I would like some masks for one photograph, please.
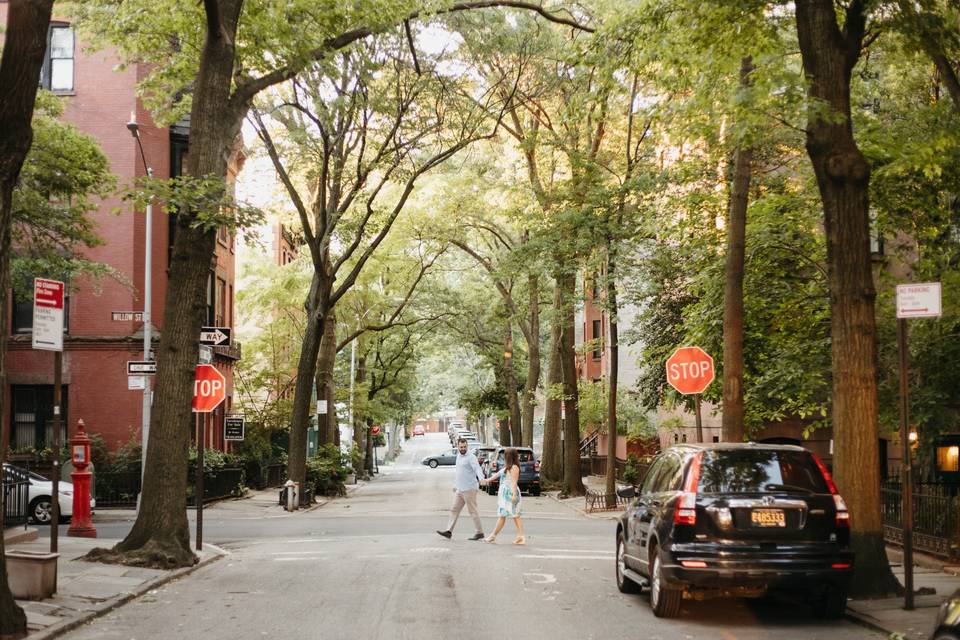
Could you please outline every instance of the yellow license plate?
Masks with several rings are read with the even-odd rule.
[[[754,509],[751,513],[751,521],[754,526],[761,527],[785,527],[785,518],[784,511],[780,509]]]

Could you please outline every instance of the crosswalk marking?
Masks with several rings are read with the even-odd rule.
[[[567,560],[597,560],[610,561],[612,558],[608,556],[597,556],[575,555],[543,554],[518,554],[516,558],[533,559],[544,559]]]

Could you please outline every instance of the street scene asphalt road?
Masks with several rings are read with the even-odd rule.
[[[467,540],[474,527],[464,511],[450,541],[434,533],[445,526],[453,479],[453,467],[430,469],[418,463],[423,456],[449,446],[445,434],[431,434],[408,442],[397,461],[348,497],[336,499],[312,511],[286,514],[277,507],[253,509],[240,501],[221,503],[205,511],[205,540],[225,548],[231,555],[148,594],[65,636],[72,639],[206,638],[477,638],[612,638],[757,640],[879,638],[883,636],[847,621],[816,620],[809,608],[793,602],[730,600],[685,602],[678,620],[659,620],[651,614],[647,595],[629,596],[618,594],[614,580],[613,520],[587,517],[548,496],[524,498],[527,546],[512,546],[512,523],[508,523],[496,546]],[[492,530],[496,510],[495,497],[480,493],[479,504],[487,534]],[[130,523],[106,523],[113,537]]]

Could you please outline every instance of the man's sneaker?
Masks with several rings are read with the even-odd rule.
[[[482,532],[478,532],[469,538],[469,540],[475,541],[484,539],[484,535]]]
[[[449,539],[452,537],[452,532],[448,530],[437,530],[437,533],[441,536],[446,538]]]

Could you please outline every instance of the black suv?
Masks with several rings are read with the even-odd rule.
[[[621,491],[622,496],[634,498],[616,525],[616,581],[622,593],[637,592],[641,584],[650,587],[650,606],[657,617],[676,617],[684,596],[695,599],[726,596],[757,597],[772,589],[795,590],[813,598],[818,612],[831,619],[844,613],[854,557],[849,545],[850,534],[848,510],[823,463],[813,453],[795,446],[720,443],[673,446],[656,457],[638,493],[631,488]]]

